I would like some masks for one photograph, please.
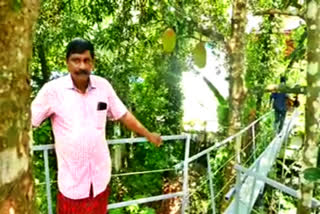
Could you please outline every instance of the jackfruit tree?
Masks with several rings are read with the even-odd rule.
[[[32,214],[36,213],[34,199],[34,183],[31,171],[30,132],[30,96],[31,92],[30,83],[30,76],[28,72],[29,60],[31,56],[32,48],[32,35],[33,25],[37,16],[38,2],[33,0],[19,1],[7,1],[1,1],[0,12],[0,24],[1,28],[0,35],[0,67],[1,71],[0,78],[0,151],[0,214],[9,214],[13,213],[20,214]]]

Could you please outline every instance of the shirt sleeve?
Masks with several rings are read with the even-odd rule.
[[[117,120],[119,119],[126,114],[128,110],[127,109],[126,107],[119,98],[114,90],[110,84],[108,99],[109,108],[108,109],[107,115],[110,120]]]
[[[47,84],[45,84],[40,90],[37,95],[36,97],[31,104],[32,126],[37,127],[47,118],[51,116],[53,113],[52,102],[54,99],[51,94],[49,90],[49,88]]]
[[[269,101],[270,104],[274,98],[274,94],[273,92],[270,96]]]

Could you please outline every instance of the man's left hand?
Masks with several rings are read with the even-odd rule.
[[[162,144],[162,140],[160,135],[156,133],[150,133],[149,137],[148,135],[147,137],[148,141],[152,143],[157,147],[160,147]]]

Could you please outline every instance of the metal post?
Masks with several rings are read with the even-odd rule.
[[[241,135],[237,137],[236,136],[235,142],[236,140],[235,145],[236,159],[236,163],[240,165],[241,163],[241,143],[242,145],[241,141],[242,139]]]
[[[236,204],[235,202],[236,210],[236,214],[241,214],[239,213],[240,205],[240,197],[241,183],[241,172],[237,170],[236,179],[236,199],[235,197]],[[241,136],[238,136],[236,139],[235,146],[236,158],[236,162],[239,166],[241,162],[240,152],[241,150]]]
[[[186,209],[188,205],[188,170],[188,165],[189,165],[188,161],[189,157],[190,141],[190,135],[188,134],[187,136],[185,148],[185,153],[184,166],[183,187],[183,198],[182,203],[181,214],[184,214]]]
[[[48,206],[48,212],[49,214],[53,214],[52,209],[51,191],[50,184],[50,180],[49,167],[48,154],[48,150],[44,150],[44,154],[45,170],[46,187],[47,200]]]
[[[215,207],[215,202],[214,189],[214,185],[212,179],[212,174],[210,160],[210,155],[211,154],[207,153],[207,167],[209,180],[209,184],[211,197],[211,201],[212,213],[215,214],[216,214]]]
[[[253,200],[254,193],[256,186],[256,179],[257,181],[256,177],[252,178],[254,179],[253,181],[253,185],[251,189],[252,190],[251,193],[249,202],[248,207],[248,212],[246,213],[250,213],[251,209],[251,206],[253,206],[252,202]],[[255,168],[256,173],[259,173],[260,167],[260,160],[259,160],[256,167]]]
[[[177,192],[173,193],[161,195],[148,197],[149,198],[144,198],[133,200],[120,202],[108,205],[108,210],[120,208],[129,206],[134,205],[146,203],[152,202],[169,199],[178,197],[182,197],[183,196],[183,192]]]
[[[256,178],[254,177],[253,183],[253,187],[251,189],[250,197],[248,207],[247,213],[250,213],[251,205],[253,199],[256,183]],[[255,133],[255,126],[252,126],[252,134],[254,155],[254,160],[256,160],[256,145],[255,136],[256,138]],[[260,165],[260,160],[255,168],[256,172],[258,173]]]
[[[236,213],[234,214],[242,214],[239,212],[240,206],[240,199],[241,201],[240,197],[241,183],[241,170],[240,172],[237,168],[236,173],[237,173],[236,178],[236,189],[235,204],[235,209]]]
[[[282,166],[280,182],[283,182],[284,181],[283,177],[284,175],[284,171],[285,167],[284,169],[286,158],[286,152],[288,141],[289,131],[291,120],[288,125],[287,124],[286,129],[284,135],[285,135],[284,138],[283,155]],[[279,199],[278,206],[278,210],[280,210],[281,206],[280,200]],[[279,197],[283,196],[280,193]],[[283,129],[282,131],[284,131]]]
[[[253,125],[252,128],[252,136],[253,142],[254,156],[254,160],[256,160],[256,142],[255,137],[256,139],[255,130],[255,125]]]

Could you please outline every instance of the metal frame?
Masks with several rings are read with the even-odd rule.
[[[293,189],[285,185],[271,179],[267,177],[255,172],[240,165],[235,165],[234,169],[235,168],[238,171],[244,173],[249,176],[253,176],[256,180],[260,180],[275,188],[292,196],[299,199],[301,198],[299,191]],[[312,208],[316,208],[320,207],[320,201],[313,198],[312,199]]]
[[[243,175],[236,167],[237,177],[236,192],[236,196],[235,200],[231,203],[225,212],[225,214],[238,213],[244,214],[246,213],[250,213],[253,206],[259,193],[264,187],[265,183],[261,181],[257,182],[255,177],[248,177],[248,175]],[[282,130],[272,141],[268,146],[260,155],[249,168],[251,171],[255,171],[261,175],[266,176],[270,170],[275,160],[277,155],[281,148],[283,143],[288,137],[290,132],[295,124],[294,122],[300,113],[296,110],[290,120],[289,118]],[[237,166],[241,165],[238,161]]]
[[[232,140],[241,135],[248,130],[257,123],[262,120],[269,116],[273,111],[267,113],[258,119],[253,122],[249,125],[234,135],[231,136],[222,141],[215,144],[215,145],[208,148],[192,156],[188,159],[188,163],[192,162],[207,154],[224,146],[231,142]],[[174,167],[178,168],[181,168],[184,164],[184,162],[178,164]]]
[[[145,203],[173,198],[178,197],[183,197],[182,206],[182,212],[183,214],[187,206],[188,190],[188,171],[189,167],[188,163],[190,144],[190,134],[185,134],[183,135],[179,135],[163,136],[161,137],[163,141],[176,140],[185,140],[186,145],[185,146],[184,168],[183,187],[183,191],[174,193],[155,196],[134,200],[116,203],[108,205],[108,209],[114,209],[127,206]],[[32,147],[32,151],[43,151],[44,157],[45,169],[46,191],[48,207],[48,213],[53,214],[52,207],[52,199],[50,179],[49,165],[48,156],[48,150],[54,150],[54,144],[49,144],[47,145],[36,145]],[[142,137],[137,138],[131,138],[111,140],[107,140],[108,145],[123,144],[127,144],[147,142],[148,140]]]
[[[191,138],[189,134],[180,135],[162,136],[162,141],[175,140],[185,140],[185,154],[184,161],[176,165],[175,164],[175,169],[183,169],[183,188],[182,192],[178,192],[174,193],[156,196],[134,200],[116,203],[108,205],[108,209],[113,209],[132,205],[145,203],[173,198],[178,197],[182,197],[182,204],[181,213],[184,214],[188,207],[188,200],[190,196],[188,188],[188,177],[189,163],[205,155],[207,156],[209,184],[210,186],[210,191],[212,211],[215,214],[214,185],[212,179],[212,175],[210,161],[210,152],[218,149],[228,144],[251,128],[255,126],[255,124],[264,119],[268,117],[273,112],[271,111],[261,117],[253,122],[249,125],[234,135],[229,137],[222,141],[217,143],[213,146],[189,158],[190,142]],[[32,151],[43,151],[44,155],[45,166],[46,180],[46,187],[48,207],[48,213],[52,214],[52,210],[51,191],[49,170],[48,151],[54,149],[54,144],[47,145],[37,145],[32,147]],[[132,138],[111,140],[107,140],[109,145],[122,144],[127,144],[147,142],[147,139],[141,137],[139,138]]]
[[[196,160],[205,155],[207,155],[207,157],[208,167],[211,167],[209,162],[208,159],[208,155],[210,155],[210,152],[218,149],[226,145],[231,142],[236,138],[239,137],[248,130],[253,127],[260,121],[270,116],[273,111],[270,111],[253,122],[234,135],[229,137],[222,141],[217,143],[213,146],[206,149],[190,157],[183,162],[180,163],[175,166],[176,169],[179,169],[195,160]],[[208,173],[210,189],[211,201],[213,213],[216,213],[215,208],[214,187],[211,174],[208,169]],[[239,179],[244,180],[240,178],[239,176]],[[183,211],[186,209],[185,207]],[[242,183],[241,180],[240,183]],[[187,203],[187,201],[184,202]],[[188,198],[190,197],[189,195]]]
[[[49,168],[48,151],[49,150],[44,150],[44,154],[45,170],[46,187],[47,196],[48,206],[48,213],[51,214],[52,214],[52,203],[51,192],[50,177],[49,170],[50,172]]]
[[[215,201],[214,184],[212,178],[212,171],[210,161],[210,153],[207,153],[207,168],[209,180],[210,193],[211,199],[212,214],[216,214],[215,205]]]

